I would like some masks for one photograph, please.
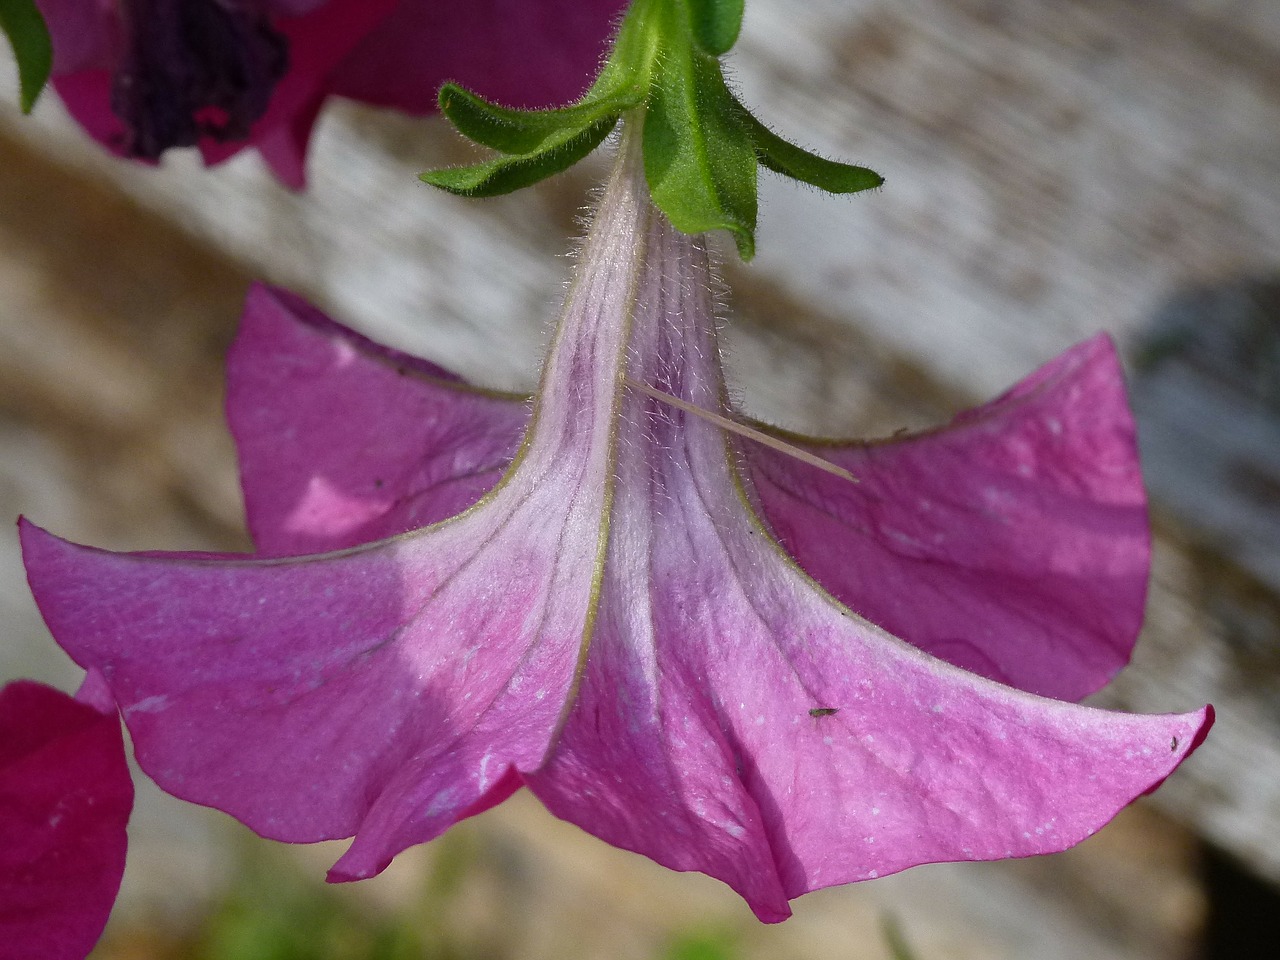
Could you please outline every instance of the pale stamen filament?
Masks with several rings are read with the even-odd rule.
[[[625,376],[623,381],[629,386],[651,397],[682,411],[701,418],[725,430],[746,437],[787,455],[846,480],[857,483],[859,479],[845,469],[776,437],[716,413],[697,406],[677,397],[644,384]]]

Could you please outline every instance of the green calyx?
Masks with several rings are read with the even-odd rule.
[[[21,107],[24,113],[29,113],[50,75],[53,59],[52,45],[45,21],[33,0],[0,0],[0,29],[7,35],[15,56],[19,74]]]
[[[747,110],[728,88],[719,58],[735,44],[741,27],[744,0],[634,0],[617,33],[612,52],[596,82],[577,103],[560,109],[513,110],[500,107],[450,83],[440,89],[439,108],[464,136],[499,153],[497,157],[469,166],[436,170],[421,174],[425,182],[464,196],[495,196],[527,186],[573,165],[601,144],[625,112],[635,111],[641,124],[645,174],[653,200],[679,230],[693,234],[722,228],[731,231],[744,261],[754,256],[758,165],[833,193],[850,193],[879,186],[883,179],[871,170],[821,158],[777,136]]]

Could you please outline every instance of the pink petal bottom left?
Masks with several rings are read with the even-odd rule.
[[[120,724],[114,710],[107,714],[52,688],[30,681],[14,681],[0,690],[0,960],[77,960],[87,955],[101,935],[118,891],[125,863],[126,826],[132,805],[133,786],[125,758]]]

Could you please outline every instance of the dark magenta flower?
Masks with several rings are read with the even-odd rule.
[[[100,678],[91,677],[76,698],[34,681],[12,681],[0,691],[0,954],[7,960],[80,960],[90,952],[103,930],[118,891],[125,864],[127,823],[134,796],[115,704]]]
[[[55,637],[79,664],[102,670],[122,708],[141,764],[170,793],[228,811],[267,837],[296,842],[355,836],[331,879],[375,875],[397,854],[528,785],[557,816],[677,870],[701,870],[732,885],[763,920],[781,920],[801,893],[934,861],[993,859],[1059,851],[1090,835],[1136,796],[1157,786],[1203,739],[1213,712],[1136,717],[1029,694],[1016,685],[1066,697],[1098,686],[1127,658],[1149,550],[1127,406],[1106,341],[1088,343],[944,431],[883,445],[810,445],[859,474],[857,485],[738,436],[686,407],[727,415],[704,246],[676,230],[651,206],[634,162],[622,162],[603,198],[531,406],[469,387],[436,368],[367,343],[282,294],[257,290],[232,365],[231,420],[243,454],[245,490],[260,557],[121,555],[69,544],[26,524],[22,534],[32,590]],[[1011,681],[1010,687],[926,654],[921,648]],[[860,615],[863,609],[906,633],[905,642]]]
[[[383,0],[37,0],[54,38],[54,85],[70,111],[89,133],[117,154],[153,161],[171,147],[198,146],[208,163],[216,163],[252,144],[288,186],[303,185],[305,149],[322,104],[332,94],[419,114],[435,111],[437,89],[444,80],[456,80],[511,106],[534,107],[564,104],[577,98],[593,81],[624,0]]]

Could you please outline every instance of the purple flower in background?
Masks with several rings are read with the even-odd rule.
[[[457,80],[493,99],[520,107],[559,105],[576,99],[592,82],[624,0],[472,0],[462,3],[433,0],[38,0],[55,44],[54,85],[70,111],[89,133],[117,154],[153,161],[171,147],[198,146],[207,163],[217,163],[249,145],[256,147],[286,185],[302,187],[307,142],[324,101],[332,94],[419,114],[435,111],[437,87],[445,80]]]
[[[1092,834],[1135,796],[1155,788],[1204,738],[1213,711],[1153,717],[1108,713],[1000,684],[921,650],[1059,697],[1098,687],[1127,657],[1148,557],[1147,533],[1127,411],[1106,341],[1087,343],[945,431],[884,445],[815,447],[862,479],[839,481],[685,410],[726,411],[705,249],[651,207],[633,157],[620,165],[601,203],[530,408],[465,385],[436,368],[367,343],[282,294],[257,290],[233,365],[230,410],[259,557],[115,554],[66,543],[26,523],[21,534],[32,588],[54,636],[79,664],[102,671],[125,715],[141,766],[170,793],[230,812],[266,837],[300,842],[355,836],[329,877],[339,881],[375,875],[400,851],[528,786],[555,813],[613,844],[726,881],[768,922],[789,915],[788,900],[819,887],[877,877],[923,862],[1024,856],[1061,850]],[[862,607],[908,634],[901,640],[860,615]]]
[[[0,690],[0,955],[7,960],[79,960],[88,954],[102,933],[122,879],[127,844],[126,827],[133,801],[133,787],[125,756],[120,725],[110,691],[92,674],[77,698],[32,681],[14,681]]]

